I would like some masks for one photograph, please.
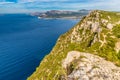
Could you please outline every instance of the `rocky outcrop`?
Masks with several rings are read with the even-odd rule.
[[[74,67],[74,69],[72,72],[67,75],[67,79],[70,80],[119,80],[120,78],[120,67],[117,67],[116,65],[109,61],[106,61],[105,59],[95,55],[88,53],[81,52],[75,51],[70,51],[72,52],[68,52],[68,54],[63,63],[64,64],[63,66],[65,69],[67,65],[69,68],[70,63],[71,64],[73,64],[73,66],[70,66],[71,67],[75,66]],[[71,63],[74,62],[76,63]]]

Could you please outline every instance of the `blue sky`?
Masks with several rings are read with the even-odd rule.
[[[34,12],[39,11],[50,10],[54,9],[55,10],[73,10],[88,9],[96,9],[107,10],[116,11],[120,11],[120,0],[0,0],[0,13],[19,13]]]

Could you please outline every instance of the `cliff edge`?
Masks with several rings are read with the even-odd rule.
[[[61,35],[52,51],[46,56],[45,57],[40,64],[40,65],[36,70],[28,79],[29,80],[119,80],[120,78],[120,32],[120,13],[118,12],[110,12],[104,11],[97,10],[90,12],[87,16],[83,17],[83,19],[71,29],[67,32],[65,34]]]

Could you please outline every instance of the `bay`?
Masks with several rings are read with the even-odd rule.
[[[39,66],[40,61],[44,58],[44,56],[48,54],[51,50],[55,44],[59,36],[67,31],[75,25],[79,20],[74,20],[56,19],[38,19],[37,17],[24,14],[6,14],[0,16],[0,80],[24,80],[34,72],[37,66]]]

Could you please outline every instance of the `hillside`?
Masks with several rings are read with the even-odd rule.
[[[63,10],[65,11],[59,10],[52,10],[44,12],[38,13],[33,13],[30,15],[38,16],[38,18],[42,18],[55,19],[53,18],[57,19],[55,18],[59,19],[57,18],[62,19],[82,19],[80,18],[86,15],[91,11],[89,10],[81,9],[83,10],[75,11],[67,11]]]
[[[40,65],[36,70],[28,79],[29,80],[119,80],[120,78],[120,32],[120,13],[116,12],[111,12],[95,10],[90,13],[85,17],[77,24],[71,29],[67,32],[65,34],[61,35],[52,51],[46,56],[45,57],[40,64]]]

